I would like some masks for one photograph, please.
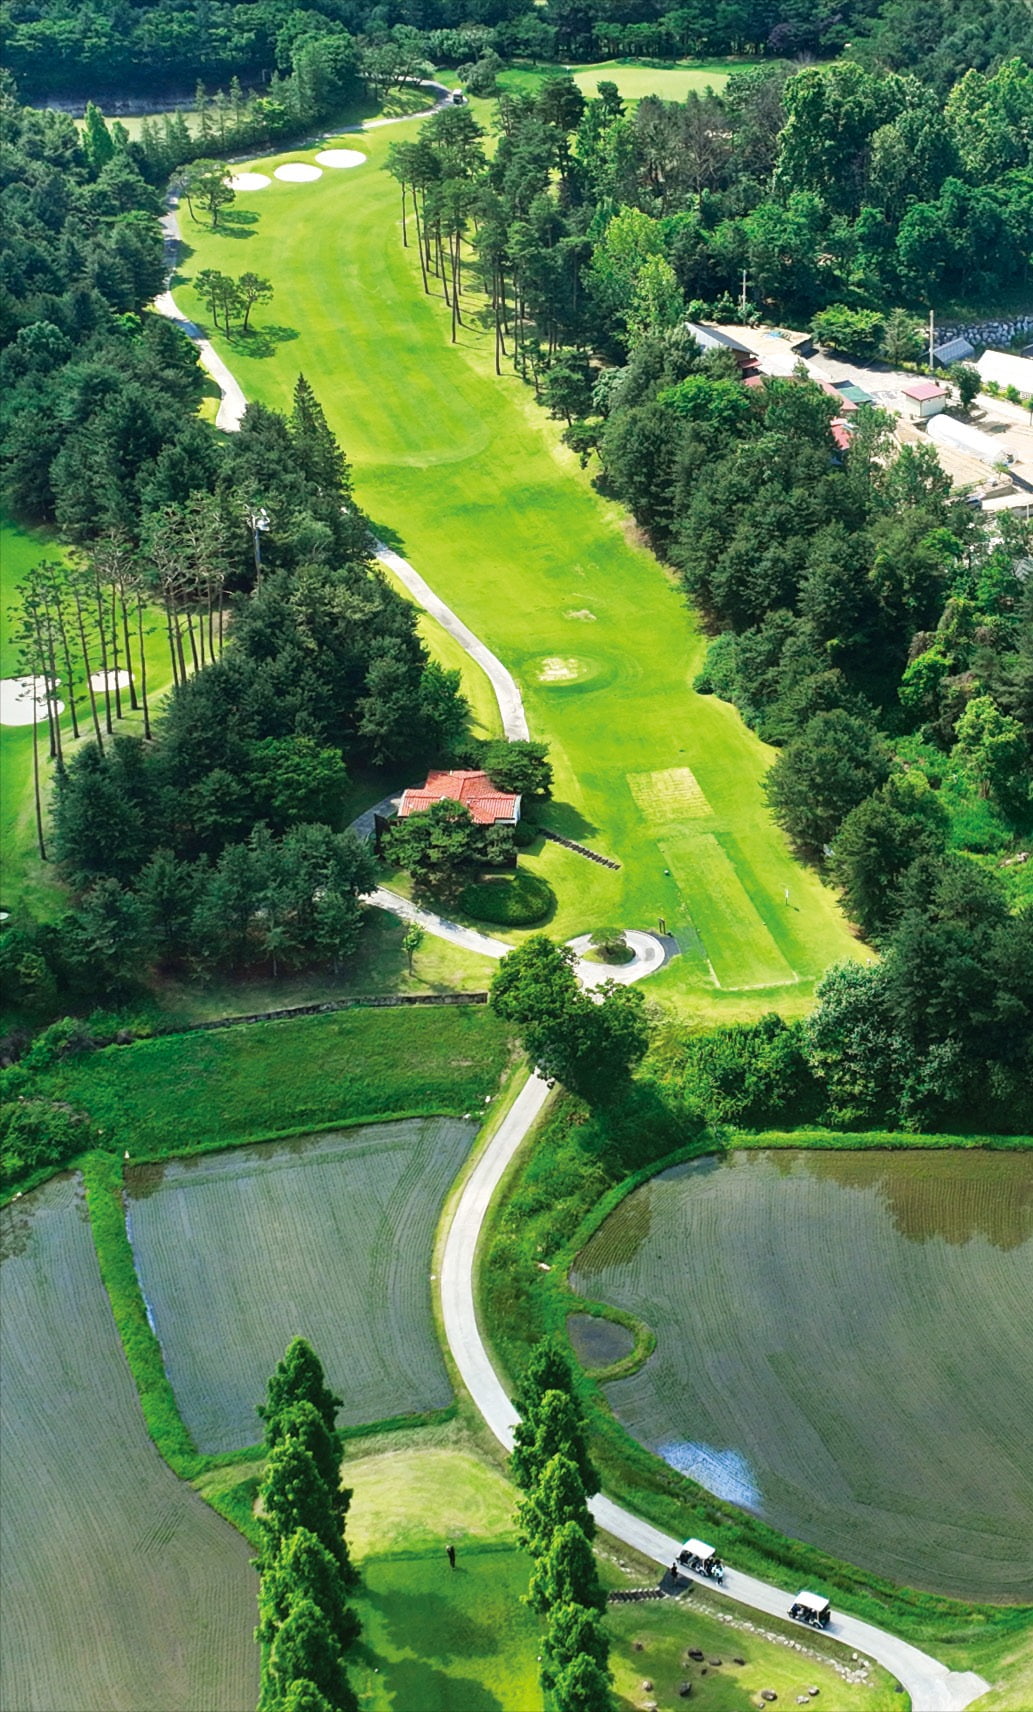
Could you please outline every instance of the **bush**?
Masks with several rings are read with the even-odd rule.
[[[594,932],[591,936],[591,946],[599,962],[606,964],[625,964],[633,959],[634,953],[628,944],[624,932],[613,927]]]
[[[460,897],[460,908],[473,919],[505,926],[528,926],[544,921],[553,910],[556,901],[552,886],[541,876],[519,869],[510,877],[486,880],[467,885]]]

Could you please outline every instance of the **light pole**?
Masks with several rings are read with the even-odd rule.
[[[251,531],[256,579],[256,588],[260,588],[262,577],[261,546],[261,535],[270,529],[270,521],[267,510],[249,505],[245,512],[245,519]]]

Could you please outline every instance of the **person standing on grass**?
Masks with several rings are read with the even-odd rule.
[[[451,1570],[456,1569],[456,1551],[453,1543],[448,1543],[446,1551]]]

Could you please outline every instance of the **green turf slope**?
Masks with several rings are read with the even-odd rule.
[[[682,598],[654,557],[631,540],[627,515],[598,496],[520,380],[491,373],[491,335],[472,325],[452,348],[444,305],[421,294],[416,250],[402,248],[397,188],[381,168],[390,139],[416,135],[416,123],[354,139],[369,156],[366,165],[301,185],[279,183],[238,199],[223,230],[213,233],[182,215],[187,245],[177,300],[202,322],[205,310],[189,283],[200,267],[257,271],[273,279],[276,295],[255,337],[216,338],[249,396],[284,409],[299,369],[309,376],[354,466],[358,497],[380,530],[514,671],[522,687],[532,732],[550,742],[557,778],[548,823],[620,861],[617,873],[551,846],[531,858],[555,884],[561,904],[549,931],[565,935],[606,924],[652,928],[663,917],[685,952],[651,985],[692,1009],[729,1015],[768,1006],[798,1010],[825,966],[858,950],[830,892],[794,861],[766,809],[759,785],[774,753],[746,730],[733,707],[691,691],[703,641]]]

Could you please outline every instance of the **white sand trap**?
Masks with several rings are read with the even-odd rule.
[[[114,690],[116,687],[120,689],[128,688],[130,684],[130,673],[126,670],[120,669],[116,671],[98,672],[90,675],[90,685],[93,690],[102,692],[106,689]]]
[[[580,674],[578,661],[574,659],[566,659],[559,657],[548,657],[543,660],[539,674],[539,682],[546,683],[571,682],[576,680]]]
[[[314,181],[322,176],[322,169],[311,164],[300,162],[288,162],[274,169],[274,175],[278,180],[295,183],[309,182]]]
[[[264,173],[245,171],[231,176],[229,182],[232,189],[237,192],[251,192],[260,190],[270,185],[272,179]]]
[[[47,718],[46,679],[40,677],[23,677],[0,680],[0,724],[8,726],[25,726],[35,724]],[[60,701],[52,701],[51,706],[58,715],[64,712],[64,704]]]
[[[332,148],[318,153],[315,158],[322,166],[338,169],[344,169],[356,167],[366,162],[368,156],[358,151],[350,149]]]

